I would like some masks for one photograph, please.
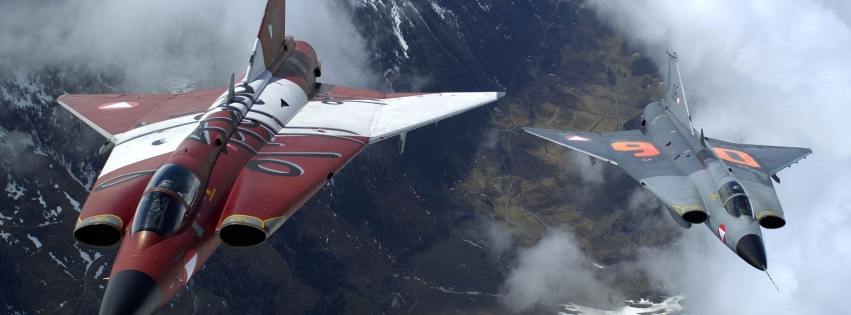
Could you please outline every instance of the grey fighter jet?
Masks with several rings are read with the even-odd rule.
[[[704,223],[731,250],[752,266],[767,273],[767,261],[760,228],[775,229],[785,225],[784,215],[771,179],[779,183],[776,173],[810,154],[811,150],[807,148],[783,147],[732,143],[704,137],[702,129],[699,133],[693,127],[677,63],[677,55],[668,50],[669,60],[668,88],[664,99],[648,104],[644,109],[639,130],[600,133],[524,128],[527,132],[556,143],[619,166],[653,194],[664,204],[676,223],[685,228],[690,228],[692,224]]]

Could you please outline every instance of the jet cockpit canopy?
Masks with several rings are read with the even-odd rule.
[[[718,194],[723,205],[728,213],[735,217],[739,217],[742,215],[753,216],[752,211],[751,204],[748,196],[747,196],[743,187],[738,181],[731,181],[721,186]]]
[[[160,168],[151,179],[137,208],[131,233],[142,231],[151,231],[164,236],[172,235],[181,227],[185,217],[200,189],[201,183],[197,176],[185,167],[177,164],[167,164]]]

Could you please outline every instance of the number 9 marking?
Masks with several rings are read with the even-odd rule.
[[[639,157],[650,157],[655,156],[661,154],[651,143],[643,142],[615,142],[611,144],[611,145],[614,150],[619,151],[641,151],[634,154],[634,156]]]

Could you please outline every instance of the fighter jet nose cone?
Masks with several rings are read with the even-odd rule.
[[[161,293],[155,280],[143,272],[135,270],[126,270],[118,273],[110,278],[102,303],[99,315],[136,314],[140,314],[149,315],[154,313],[157,309],[161,300]]]
[[[764,245],[760,236],[753,234],[748,234],[739,240],[736,246],[736,253],[745,261],[754,267],[760,270],[765,270],[767,267],[767,262]]]

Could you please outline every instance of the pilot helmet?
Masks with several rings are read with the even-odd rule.
[[[734,193],[743,193],[744,191],[742,187],[742,186],[737,183],[738,184],[735,184],[731,187]]]
[[[171,191],[175,191],[177,187],[171,180],[165,179],[166,180],[162,180],[157,186],[159,188]]]

